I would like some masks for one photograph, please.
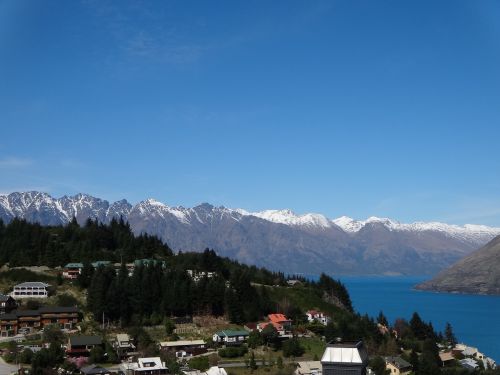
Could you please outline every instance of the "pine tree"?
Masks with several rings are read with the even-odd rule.
[[[386,317],[385,316],[381,310],[377,318],[377,323],[378,323],[388,328],[389,324]]]
[[[452,328],[451,324],[448,322],[446,323],[445,332],[445,339],[448,344],[453,347],[456,345],[457,341]]]

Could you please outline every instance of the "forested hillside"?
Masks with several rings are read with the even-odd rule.
[[[107,319],[119,322],[123,325],[156,322],[164,316],[177,316],[196,314],[226,315],[232,323],[240,323],[257,320],[278,307],[293,315],[301,315],[305,312],[296,306],[279,306],[285,297],[273,290],[273,286],[286,286],[287,277],[282,273],[242,264],[230,259],[217,256],[216,251],[208,249],[201,253],[181,253],[174,255],[170,248],[157,237],[144,234],[135,237],[128,224],[122,220],[112,220],[108,225],[89,220],[81,228],[75,220],[64,226],[43,226],[16,218],[6,225],[0,222],[0,265],[19,266],[43,265],[51,267],[63,266],[69,262],[82,262],[84,267],[77,283],[83,289],[88,291],[87,306],[98,320],[104,314]],[[343,284],[323,274],[318,282],[302,279],[300,290],[315,296],[316,301],[333,300],[347,311],[352,311],[351,302],[347,291]],[[136,266],[131,276],[125,264],[144,257],[158,261]],[[99,260],[107,260],[123,264],[117,272],[113,266],[93,268],[90,263]],[[195,279],[186,271],[190,270],[202,276]],[[303,306],[310,309],[317,306]]]
[[[167,257],[172,255],[171,249],[155,236],[144,234],[134,236],[128,223],[114,219],[107,225],[88,219],[82,227],[74,220],[64,226],[43,226],[37,223],[30,223],[22,219],[15,219],[6,225],[0,219],[0,264],[8,263],[12,266],[46,265],[51,267],[62,266],[69,262],[81,261],[107,260],[118,262],[129,262],[135,259],[147,258],[152,256]]]

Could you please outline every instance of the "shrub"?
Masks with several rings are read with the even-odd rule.
[[[188,363],[190,368],[195,369],[202,371],[206,371],[209,367],[209,361],[208,357],[204,356],[202,357],[196,357],[191,359]]]
[[[225,358],[232,358],[241,357],[245,355],[248,351],[248,348],[245,346],[242,346],[238,347],[229,347],[221,349],[218,352],[219,356]]]

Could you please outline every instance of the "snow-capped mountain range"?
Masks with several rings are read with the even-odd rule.
[[[5,223],[17,217],[47,225],[58,225],[67,223],[75,216],[80,224],[90,217],[106,223],[114,217],[122,217],[130,222],[132,229],[137,233],[146,232],[160,236],[175,250],[200,251],[207,247],[213,248],[221,254],[246,262],[284,271],[311,274],[321,272],[358,274],[362,273],[377,274],[385,273],[404,274],[433,273],[447,266],[461,257],[482,246],[500,233],[500,228],[477,225],[458,226],[435,222],[400,223],[390,219],[373,217],[360,221],[344,216],[332,220],[320,214],[311,213],[298,215],[289,210],[268,210],[257,212],[213,206],[205,203],[192,208],[172,207],[150,198],[133,206],[124,199],[113,203],[84,194],[55,198],[45,193],[32,191],[0,195],[0,217]]]

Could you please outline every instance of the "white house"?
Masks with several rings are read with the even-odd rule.
[[[127,375],[167,375],[168,369],[165,365],[165,363],[161,361],[160,357],[152,357],[148,358],[138,358],[137,362],[129,363],[122,363],[122,368],[123,372]]]
[[[299,361],[296,365],[296,369],[294,373],[296,375],[322,375],[322,366],[320,361]]]
[[[312,323],[312,322],[316,321],[322,323],[323,325],[327,325],[330,321],[331,320],[329,316],[320,311],[314,310],[308,310],[306,314],[308,322]]]
[[[249,334],[247,331],[241,330],[223,330],[218,332],[213,335],[213,342],[228,345],[238,345],[244,342],[248,338]]]
[[[188,269],[189,270],[186,270],[187,273],[194,282],[198,282],[205,277],[209,279],[215,277],[216,273],[217,272],[201,271],[200,271]]]
[[[41,282],[25,282],[14,286],[13,291],[9,294],[14,298],[47,298],[49,294],[48,289],[51,285]]]

